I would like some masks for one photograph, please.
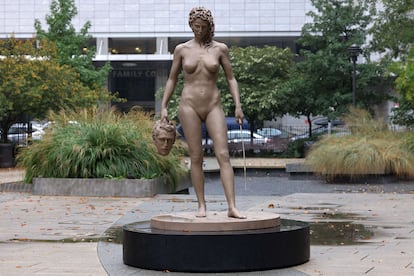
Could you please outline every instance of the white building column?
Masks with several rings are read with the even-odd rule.
[[[106,37],[102,38],[100,37],[96,39],[96,55],[108,55],[108,38]]]
[[[156,49],[157,49],[155,54],[159,54],[160,55],[165,54],[169,54],[168,51],[168,37],[157,37],[156,42]]]

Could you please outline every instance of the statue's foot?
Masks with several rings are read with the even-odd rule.
[[[228,217],[242,219],[246,219],[246,216],[240,214],[240,212],[235,208],[231,209],[229,209],[228,212]]]
[[[196,217],[206,217],[206,207],[204,206],[200,206],[197,213],[196,212]]]

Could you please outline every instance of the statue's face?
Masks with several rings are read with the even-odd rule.
[[[164,156],[168,155],[171,150],[175,140],[170,134],[165,131],[160,131],[160,133],[156,136],[154,140],[157,150],[158,154]]]
[[[210,30],[210,26],[208,22],[203,20],[199,18],[196,18],[192,24],[192,30],[196,38],[201,39],[205,38],[208,34],[209,35]]]

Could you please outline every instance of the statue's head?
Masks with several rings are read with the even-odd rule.
[[[206,38],[206,41],[203,41],[207,44],[211,43],[212,40],[214,36],[215,27],[213,17],[211,12],[209,9],[202,7],[195,7],[190,11],[189,16],[189,25],[190,27],[193,31],[194,32],[193,28],[193,24],[196,19],[200,19],[207,22],[208,23],[210,27],[209,34]]]
[[[153,127],[152,137],[156,146],[158,154],[164,156],[168,155],[171,150],[176,138],[176,128],[174,124],[166,119],[164,119],[156,121]]]

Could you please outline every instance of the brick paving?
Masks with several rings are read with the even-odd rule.
[[[161,195],[149,198],[35,196],[29,191],[21,191],[21,187],[15,191],[3,189],[0,196],[0,275],[164,275],[165,272],[147,271],[122,265],[122,245],[116,244],[99,249],[100,239],[106,237],[108,229],[114,225],[121,225],[128,219],[148,219],[153,213],[176,211],[183,209],[195,208],[196,202],[193,195]],[[307,263],[287,269],[236,274],[258,275],[414,275],[414,198],[414,194],[408,190],[404,193],[377,191],[369,193],[363,191],[355,193],[352,189],[348,191],[304,193],[296,192],[284,195],[237,196],[237,204],[241,210],[254,211],[264,210],[280,214],[282,218],[293,219],[322,224],[333,229],[341,222],[345,222],[345,227],[352,227],[358,225],[371,231],[373,236],[348,244],[336,244],[334,237],[325,239],[333,243],[311,245],[311,259]],[[24,171],[17,169],[0,169],[0,187],[16,187],[21,184]],[[208,206],[212,209],[225,207],[225,198],[221,195],[207,195]],[[278,185],[291,185],[291,180],[278,178]],[[353,238],[358,237],[359,229],[345,232]],[[312,180],[303,181],[303,185],[310,185]],[[385,183],[391,187],[394,183]]]

